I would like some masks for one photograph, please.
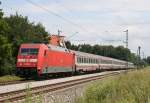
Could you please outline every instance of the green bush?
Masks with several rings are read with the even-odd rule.
[[[136,71],[122,75],[116,78],[109,79],[102,81],[99,82],[89,86],[83,95],[83,97],[77,99],[77,103],[150,103],[150,70],[146,69],[147,70],[142,70]]]

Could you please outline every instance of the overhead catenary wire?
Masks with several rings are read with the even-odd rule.
[[[90,34],[96,34],[99,38],[100,39],[103,41],[107,42],[110,41],[108,42],[113,41],[113,42],[116,40],[107,40],[102,37],[98,34],[94,32],[92,32],[83,27],[84,26],[79,25],[68,19],[63,16],[62,16],[59,14],[53,11],[48,9],[48,8],[41,6],[41,5],[34,2],[30,0],[24,0],[26,1],[34,6],[39,8],[45,11],[49,14],[57,17],[70,24],[77,28],[78,28],[83,31]],[[71,36],[73,36],[72,34]],[[76,35],[76,34],[75,33],[75,35]]]
[[[53,11],[46,8],[30,0],[24,0],[31,4],[45,11],[51,15],[53,15],[57,17],[70,24],[74,26],[75,27],[76,27],[83,31],[91,34],[92,33],[99,35],[97,33],[91,32],[82,26],[77,24],[62,16],[58,14]],[[101,39],[103,39],[102,36]]]
[[[69,23],[74,26],[78,28],[87,32],[89,32],[89,31],[80,25],[77,24],[62,16],[58,14],[53,11],[46,8],[36,3],[31,1],[32,0],[24,0],[31,4],[45,11],[51,15],[53,15],[63,20],[68,23]]]

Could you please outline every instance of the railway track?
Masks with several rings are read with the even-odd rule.
[[[4,82],[0,82],[0,86],[2,86],[14,84],[25,83],[29,82],[33,82],[35,80],[20,80],[18,81],[14,81]]]
[[[81,84],[85,83],[99,79],[100,79],[116,75],[120,74],[122,72],[111,72],[106,74],[90,77],[82,78],[69,81],[57,83],[55,84],[46,85],[32,88],[30,89],[30,93],[36,95],[40,94],[41,93],[46,93],[55,91],[67,88]],[[0,103],[3,103],[7,101],[12,102],[24,99],[27,95],[27,89],[22,89],[24,90],[12,91],[14,92],[1,93],[0,96]]]

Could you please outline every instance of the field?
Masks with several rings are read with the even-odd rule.
[[[75,103],[150,103],[150,67],[147,67],[147,68],[140,70],[133,71],[129,73],[118,76],[113,78],[105,79],[105,80],[94,83],[87,87],[87,88],[82,97],[78,97],[76,101],[78,101]]]
[[[22,80],[22,78],[15,76],[9,75],[5,75],[7,76],[1,76],[0,79],[0,83],[8,82],[15,81]]]

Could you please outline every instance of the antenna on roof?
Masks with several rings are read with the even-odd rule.
[[[62,31],[58,29],[58,35],[59,37],[61,32],[62,34]]]
[[[61,47],[66,48],[65,42],[64,38],[66,37],[59,34],[63,31],[58,30],[58,34],[56,35],[57,34],[50,35],[49,44],[56,46],[57,46]]]

